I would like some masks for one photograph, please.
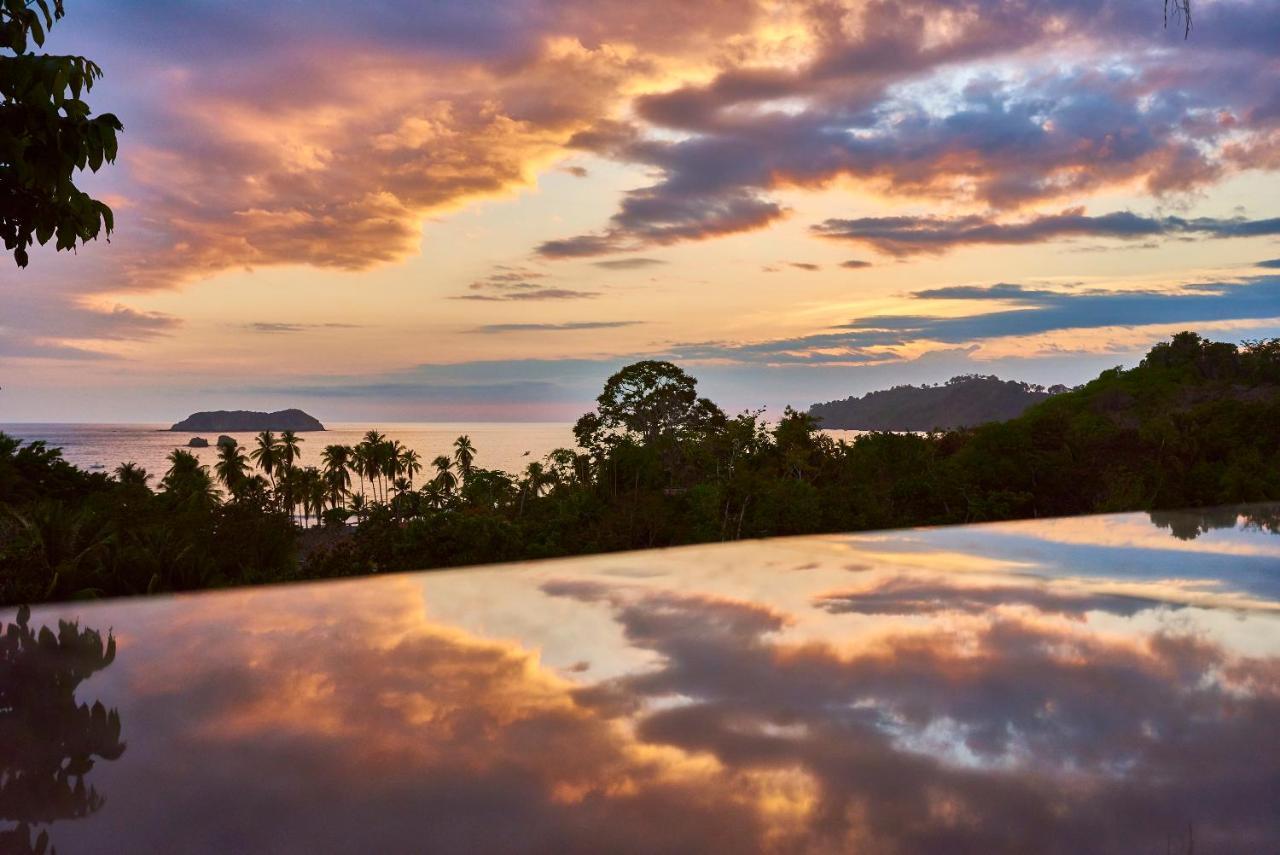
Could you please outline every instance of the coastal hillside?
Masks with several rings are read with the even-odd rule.
[[[237,410],[233,411],[205,411],[194,413],[171,427],[169,431],[194,432],[210,432],[217,431],[240,432],[276,431],[291,430],[297,432],[325,430],[323,424],[314,417],[299,409],[286,409],[273,412],[264,412]]]
[[[1065,386],[1045,387],[1023,382],[1002,380],[995,376],[964,375],[955,377],[942,384],[917,386],[903,385],[854,397],[811,405],[808,413],[820,420],[823,428],[877,431],[910,431],[949,430],[1016,418],[1031,406],[1067,390]]]

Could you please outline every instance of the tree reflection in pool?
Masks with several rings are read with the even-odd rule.
[[[89,816],[103,807],[104,799],[85,779],[96,759],[117,760],[124,752],[119,714],[96,701],[91,705],[75,701],[78,684],[112,664],[116,651],[115,639],[109,632],[105,645],[99,632],[62,620],[56,633],[45,625],[37,629],[30,624],[30,609],[18,610],[13,622],[5,625],[0,640],[0,820],[7,824],[0,832],[0,851],[42,853],[51,850],[47,825],[58,821]]]
[[[112,798],[102,809],[55,829],[65,851],[866,851],[889,852],[1274,851],[1280,844],[1280,751],[1280,542],[1258,520],[1275,519],[1273,507],[1171,519],[1129,515],[759,542],[41,610],[40,619],[71,618],[114,628],[123,651],[108,684],[132,730],[128,754],[96,771]]]

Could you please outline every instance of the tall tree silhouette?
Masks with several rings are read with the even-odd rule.
[[[282,455],[279,441],[272,431],[262,431],[255,438],[256,445],[249,455],[269,479],[273,489],[274,489]]]
[[[193,453],[181,449],[175,449],[166,457],[171,466],[159,484],[163,491],[181,505],[194,508],[208,509],[217,504],[218,500],[214,483],[207,469]]]
[[[453,493],[457,485],[457,478],[453,471],[453,463],[447,455],[439,455],[431,462],[436,470],[436,474],[432,482],[446,497]]]
[[[218,447],[218,459],[215,465],[215,474],[233,496],[237,496],[248,481],[250,467],[243,448],[236,443],[221,443]]]
[[[470,476],[473,466],[476,450],[470,439],[466,434],[457,438],[454,443],[454,458],[459,472],[464,481]]]
[[[680,435],[703,428],[710,423],[723,421],[724,415],[712,402],[697,395],[695,379],[671,362],[648,360],[628,365],[610,377],[597,401],[597,411],[580,418],[573,431],[583,448],[610,446],[627,439],[640,444],[652,445],[662,437]]]
[[[331,444],[326,446],[321,455],[325,481],[329,491],[328,500],[331,507],[336,508],[343,506],[350,486],[350,478],[352,463],[352,450],[350,446],[339,444]]]

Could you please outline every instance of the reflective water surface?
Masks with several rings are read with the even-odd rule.
[[[62,852],[776,851],[859,852],[1272,852],[1280,850],[1280,536],[1280,505],[1194,514],[1130,515],[756,542],[181,597],[0,612],[0,851],[35,851],[41,837]]]

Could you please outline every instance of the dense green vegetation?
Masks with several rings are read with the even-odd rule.
[[[1045,387],[1023,382],[1002,380],[996,376],[962,375],[950,379],[946,383],[920,386],[902,385],[856,397],[815,404],[808,409],[809,414],[820,419],[825,428],[883,431],[921,431],[956,429],[1016,418],[1029,408],[1053,395],[1067,391],[1065,386]]]
[[[926,434],[872,433],[849,443],[835,442],[809,414],[788,410],[775,425],[753,412],[730,417],[697,393],[695,381],[673,364],[649,361],[630,365],[609,379],[594,411],[575,424],[578,449],[558,449],[517,476],[476,466],[476,450],[466,436],[425,467],[416,453],[372,430],[357,446],[327,445],[321,468],[295,466],[300,437],[260,433],[252,450],[222,445],[212,474],[190,452],[175,450],[156,491],[137,467],[124,463],[112,477],[80,471],[37,442],[26,446],[0,435],[0,600],[6,602],[136,593],[466,564],[755,537],[1280,499],[1280,339],[1235,346],[1183,333],[1153,348],[1136,369],[1111,369],[1079,389],[1049,398],[1016,419],[968,430]]]

